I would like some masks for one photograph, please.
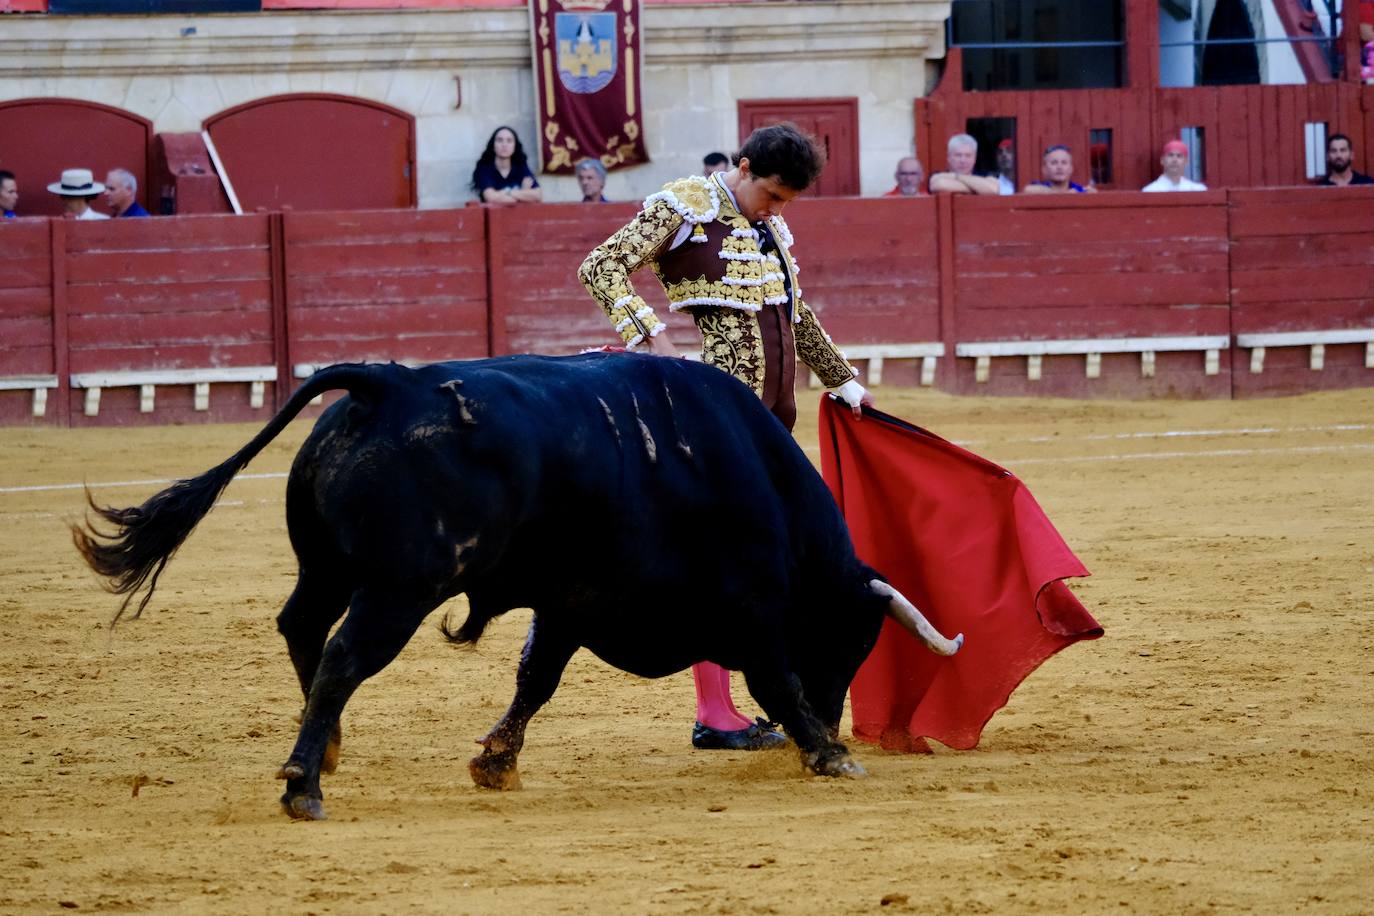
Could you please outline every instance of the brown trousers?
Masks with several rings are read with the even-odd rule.
[[[765,305],[757,315],[764,354],[765,371],[762,394],[762,401],[790,432],[794,428],[797,416],[795,393],[796,353],[792,324],[784,310],[775,305]]]

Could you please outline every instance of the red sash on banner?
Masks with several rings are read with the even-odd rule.
[[[852,683],[850,692],[855,738],[896,750],[928,753],[927,736],[959,750],[977,746],[983,727],[1024,679],[1050,656],[1077,641],[1102,636],[1103,630],[1060,579],[1088,574],[1020,480],[1002,468],[924,430],[869,409],[857,423],[848,408],[823,397],[820,420],[822,472],[845,517],[859,558],[884,574],[947,637],[963,631],[967,643],[955,657],[936,657],[893,621],[886,620],[878,642]]]
[[[533,66],[542,169],[545,173],[571,173],[576,162],[587,157],[598,159],[608,170],[649,161],[644,141],[640,92],[641,0],[530,0],[534,56]]]

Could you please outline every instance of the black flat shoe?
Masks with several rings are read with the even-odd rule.
[[[726,731],[709,727],[699,722],[695,723],[692,735],[692,746],[697,749],[749,750],[758,750],[779,746],[787,741],[785,736],[773,728],[773,723],[757,717],[755,723],[743,729]]]

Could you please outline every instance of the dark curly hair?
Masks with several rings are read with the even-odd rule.
[[[813,139],[788,121],[753,131],[732,160],[737,167],[742,159],[748,159],[751,173],[760,178],[774,177],[783,185],[795,191],[804,191],[818,178],[826,163],[826,151]]]
[[[495,159],[494,144],[496,136],[503,130],[509,131],[515,139],[514,151],[511,157],[511,169],[515,170],[527,164],[527,157],[517,132],[511,127],[503,125],[495,129],[491,135],[482,154],[474,167],[470,188],[481,199],[481,189],[476,181],[478,173],[484,165],[494,167]]]

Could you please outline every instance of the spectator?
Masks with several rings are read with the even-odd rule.
[[[137,179],[130,171],[118,167],[107,174],[104,198],[111,211],[112,218],[125,218],[148,217],[151,215],[135,199],[137,191]]]
[[[1359,40],[1361,44],[1366,44],[1374,41],[1374,0],[1360,0],[1359,9]]]
[[[12,172],[5,170],[0,170],[0,218],[16,218],[15,208],[18,200],[18,191],[16,178]]]
[[[603,192],[607,176],[606,169],[599,160],[588,157],[578,162],[575,167],[575,174],[583,195],[582,202],[587,203],[603,203],[608,202]]]
[[[1374,185],[1374,178],[1356,171],[1352,167],[1353,150],[1351,140],[1347,135],[1338,133],[1330,136],[1327,143],[1327,158],[1328,174],[1316,184],[1323,186]]]
[[[947,145],[948,171],[935,173],[929,179],[929,190],[933,193],[945,193],[995,195],[999,194],[998,179],[973,173],[977,155],[977,141],[965,132],[951,137]]]
[[[924,177],[924,168],[917,157],[906,157],[899,160],[895,174],[896,186],[883,195],[887,197],[910,196],[923,196],[922,186]]]
[[[1204,184],[1190,180],[1185,175],[1189,158],[1188,147],[1182,140],[1169,140],[1164,146],[1161,159],[1163,174],[1158,178],[1141,189],[1146,192],[1203,191],[1208,190]]]
[[[481,202],[499,206],[505,206],[542,201],[542,192],[528,164],[526,155],[515,131],[507,126],[501,126],[494,131],[474,169],[470,187]]]
[[[1082,186],[1072,181],[1073,167],[1073,160],[1071,152],[1068,147],[1062,144],[1056,144],[1047,148],[1042,158],[1042,179],[1027,184],[1022,193],[1033,194],[1083,193],[1096,190]]]
[[[91,208],[90,203],[94,201],[104,189],[103,185],[94,181],[91,170],[75,168],[63,170],[60,181],[47,186],[49,191],[63,198],[64,210],[64,218],[80,220],[104,220],[110,217]]]
[[[1014,145],[1010,137],[999,141],[997,152],[999,194],[1004,196],[1016,194],[1015,156]]]
[[[730,166],[729,158],[723,153],[717,151],[709,153],[703,158],[703,176],[708,176],[716,172],[724,172],[729,170]]]

